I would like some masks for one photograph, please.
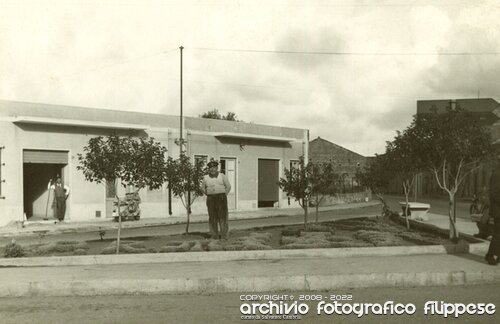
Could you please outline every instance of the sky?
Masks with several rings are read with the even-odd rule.
[[[9,100],[178,115],[180,104],[180,46],[183,46],[183,109],[186,116],[195,116],[216,108],[222,113],[235,112],[238,119],[248,122],[310,129],[310,139],[321,137],[365,156],[384,152],[386,142],[394,138],[396,131],[408,127],[416,110],[416,101],[429,99],[492,98],[500,101],[500,2],[475,0],[398,0],[369,0],[361,1],[339,0],[232,0],[182,1],[142,0],[68,0],[64,1],[34,0],[0,0],[0,99]]]

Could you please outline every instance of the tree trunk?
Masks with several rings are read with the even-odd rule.
[[[116,197],[118,201],[117,208],[117,212],[118,216],[119,224],[117,235],[117,241],[116,250],[116,254],[119,254],[120,248],[121,229],[122,225],[122,221],[120,213],[120,200],[117,194]]]
[[[190,217],[190,207],[189,207],[186,209],[187,213],[187,217],[186,228],[185,233],[187,234],[189,233]]]
[[[455,204],[455,192],[450,192],[449,195],[449,219],[450,223],[449,230],[449,238],[454,242],[458,241],[459,235],[456,226]]]
[[[382,217],[388,216],[389,211],[390,211],[388,206],[385,200],[381,194],[375,194],[380,201],[381,201],[382,205]]]
[[[303,208],[304,210],[304,229],[307,230],[308,218],[308,201],[306,200],[304,200]]]
[[[405,209],[405,220],[407,228],[408,229],[410,229],[410,225],[408,217],[409,205],[409,191],[408,189],[407,191],[405,187],[405,202],[406,202]]]
[[[318,219],[319,207],[320,201],[317,197],[316,202],[315,211],[316,213],[315,218],[315,222],[318,223]]]

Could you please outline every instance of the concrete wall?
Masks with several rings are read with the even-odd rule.
[[[324,198],[320,204],[320,206],[330,206],[334,205],[352,203],[359,202],[363,202],[372,200],[372,195],[370,191],[366,191],[364,192],[349,193],[341,194],[337,194],[333,196],[328,196]]]

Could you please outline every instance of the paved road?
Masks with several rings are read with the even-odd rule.
[[[0,299],[0,323],[176,323],[254,323],[277,323],[283,320],[273,320],[245,321],[241,320],[240,307],[245,302],[240,300],[241,293],[200,295],[189,295],[116,296],[72,297],[41,297]],[[443,323],[446,319],[441,315],[424,315],[424,306],[427,301],[443,301],[449,303],[496,303],[495,306],[500,306],[498,295],[500,284],[483,286],[435,287],[409,288],[348,289],[337,291],[320,292],[320,296],[343,295],[352,295],[352,303],[384,303],[388,301],[404,304],[414,304],[416,309],[414,315],[370,315],[359,318],[354,315],[316,315],[317,302],[308,302],[309,312],[305,315],[301,315],[301,323]],[[499,309],[492,315],[462,315],[451,320],[455,323],[500,323]],[[294,295],[296,300],[301,295],[317,295],[319,293],[283,292],[273,294]]]

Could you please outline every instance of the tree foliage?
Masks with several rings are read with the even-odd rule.
[[[311,198],[314,202],[316,209],[316,222],[318,222],[318,218],[319,206],[325,197],[333,195],[338,191],[339,176],[335,172],[332,163],[314,163],[310,162],[308,166],[309,166],[310,170],[310,179],[309,179],[311,191]]]
[[[409,229],[410,225],[408,219],[409,199],[409,195],[414,184],[417,174],[425,168],[424,157],[416,144],[418,141],[417,133],[414,128],[409,127],[402,132],[398,131],[396,136],[393,141],[387,143],[385,156],[386,162],[386,167],[393,172],[395,177],[402,185],[404,192],[406,205],[404,215],[406,220],[406,224]]]
[[[449,199],[450,239],[458,240],[458,232],[455,224],[456,218],[454,205],[455,201],[455,194],[466,177],[480,167],[481,162],[491,157],[493,153],[493,145],[489,131],[480,125],[479,121],[470,113],[463,110],[459,107],[455,109],[448,107],[445,113],[438,113],[435,109],[430,113],[415,116],[409,128],[415,133],[414,140],[414,145],[422,158],[423,165],[434,175],[438,185],[441,189],[448,193]]]
[[[382,216],[389,216],[391,212],[385,200],[384,196],[388,189],[390,183],[393,178],[393,173],[390,167],[390,159],[384,154],[382,155],[375,155],[375,157],[370,159],[366,165],[355,175],[361,185],[371,190],[372,193],[376,195],[378,199],[382,202]]]
[[[146,186],[152,189],[159,189],[166,180],[165,163],[165,158],[166,148],[152,138],[145,139],[141,138],[123,137],[115,135],[111,135],[106,137],[99,136],[90,139],[87,146],[83,147],[83,154],[78,154],[79,165],[77,167],[83,174],[86,180],[90,182],[115,184],[119,178],[123,187],[128,187],[133,186],[137,191]],[[118,202],[118,214],[119,224],[117,242],[117,253],[119,253],[121,229],[120,203],[120,199],[116,193],[116,198]]]
[[[204,113],[200,116],[201,118],[214,119],[232,121],[238,121],[237,118],[236,114],[233,112],[229,112],[225,115],[221,115],[221,113],[217,110],[219,109],[214,109]]]
[[[298,167],[293,167],[290,169],[285,168],[284,173],[285,178],[280,178],[279,183],[280,188],[289,196],[294,197],[295,199],[304,210],[304,225],[307,229],[308,219],[308,204],[310,200],[312,192],[310,185],[310,181],[312,170],[312,166],[309,162],[307,166],[302,155],[299,160]]]
[[[202,160],[195,160],[193,164],[189,157],[183,153],[175,160],[169,157],[167,161],[167,176],[169,183],[169,187],[174,195],[179,198],[180,198],[186,210],[187,217],[186,232],[187,234],[189,231],[190,219],[191,211],[191,207],[197,197],[203,196],[202,182],[204,174],[206,173],[206,169]]]

